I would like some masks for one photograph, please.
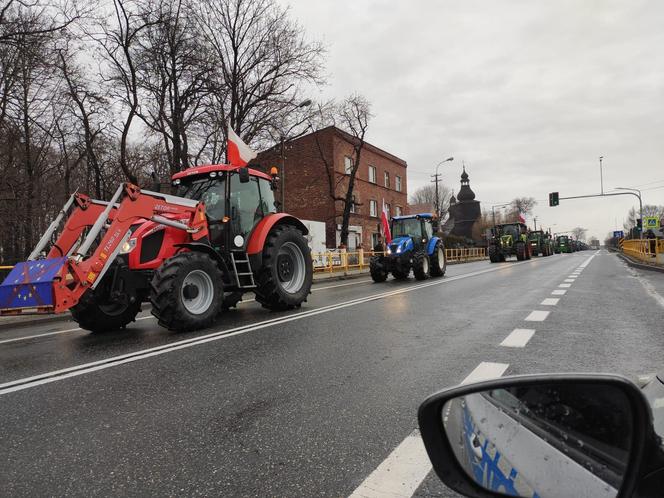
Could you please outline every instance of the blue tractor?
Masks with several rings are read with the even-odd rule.
[[[430,276],[435,277],[443,276],[446,270],[446,259],[443,241],[438,237],[433,235],[433,215],[429,213],[423,213],[404,216],[396,216],[391,219],[391,232],[393,239],[386,247],[384,255],[372,257],[370,261],[370,272],[372,279],[376,282],[384,282],[390,272],[395,279],[402,280],[407,279],[412,268],[416,280],[424,280]]]

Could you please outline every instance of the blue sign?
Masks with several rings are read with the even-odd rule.
[[[0,286],[0,309],[15,309],[53,306],[53,281],[66,261],[66,257],[55,258],[18,263]]]
[[[624,231],[620,230],[621,231],[614,231],[613,233],[613,237],[616,238],[623,238],[624,236]]]

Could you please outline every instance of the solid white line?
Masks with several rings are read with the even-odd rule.
[[[316,292],[317,291],[330,289],[347,286],[356,285],[367,283],[371,283],[373,281],[369,279],[365,279],[367,280],[363,280],[352,282],[339,284],[322,287],[318,287],[312,286],[312,292]]]
[[[509,347],[524,347],[529,341],[535,333],[535,329],[514,329],[500,344],[500,346]]]
[[[404,439],[390,454],[362,483],[350,496],[350,498],[374,498],[391,497],[408,498],[412,496],[431,470],[432,467],[420,435],[419,431],[415,430]]]
[[[585,260],[584,262],[579,265],[579,268],[583,269],[584,268],[592,261],[592,259],[600,253],[600,251],[598,251],[596,252]]]
[[[543,321],[547,318],[550,313],[549,311],[534,310],[525,319],[525,321]]]
[[[423,288],[445,284],[483,274],[509,269],[516,265],[529,263],[525,261],[506,266],[501,266],[455,276],[385,292],[300,312],[287,316],[210,333],[205,335],[164,345],[75,366],[0,384],[0,395],[25,389],[80,375],[147,358],[198,345],[297,320],[393,296],[416,291]]]
[[[468,384],[501,377],[509,366],[509,364],[488,362],[481,362],[460,384]]]
[[[551,294],[554,295],[564,295],[567,291],[563,289],[555,289],[557,290],[553,290]]]
[[[547,306],[554,306],[558,304],[559,300],[559,298],[546,298],[539,304]]]
[[[562,283],[557,287],[563,288],[567,288],[571,287],[571,284],[569,283]]]

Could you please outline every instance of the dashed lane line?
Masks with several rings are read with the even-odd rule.
[[[282,324],[333,311],[419,290],[425,288],[441,285],[484,274],[504,270],[508,270],[514,266],[529,263],[525,261],[505,266],[495,267],[397,289],[309,310],[302,311],[286,316],[215,332],[193,338],[175,342],[75,366],[45,373],[0,384],[0,395],[9,393],[93,372],[191,347]]]
[[[562,283],[557,287],[564,288],[569,288],[571,287],[571,283]]]
[[[427,475],[433,470],[418,429],[410,433],[366,479],[355,489],[349,498],[411,498]],[[508,367],[508,364],[482,362],[461,383],[465,384],[500,377]]]
[[[526,345],[535,333],[535,329],[514,329],[500,344],[500,346],[508,347],[521,348],[525,347]]]
[[[564,282],[567,283],[574,283],[575,281],[575,279],[573,279],[567,278],[569,279],[564,279]]]
[[[546,306],[554,306],[558,304],[559,300],[559,298],[546,298],[539,304]]]
[[[525,321],[538,321],[540,322],[546,320],[546,319],[550,313],[549,311],[534,310],[525,319]]]
[[[567,291],[568,290],[560,289],[556,289],[551,292],[552,295],[564,295]]]

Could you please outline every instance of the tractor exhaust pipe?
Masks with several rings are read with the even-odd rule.
[[[121,195],[124,189],[124,183],[118,187],[118,188],[101,215],[96,221],[90,230],[87,236],[76,252],[74,258],[78,261],[82,260],[85,256],[106,222],[111,211],[115,206]]]
[[[62,220],[74,202],[75,196],[78,191],[78,188],[69,198],[59,213],[42,236],[36,246],[27,258],[28,261],[36,259],[45,248],[52,236],[59,226]]]

